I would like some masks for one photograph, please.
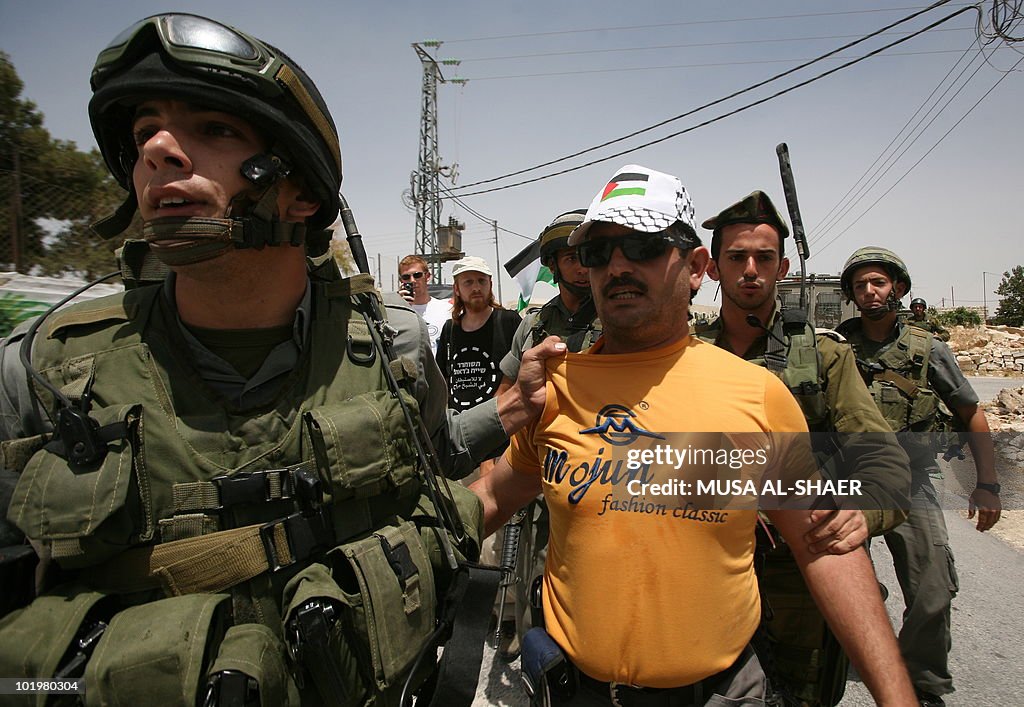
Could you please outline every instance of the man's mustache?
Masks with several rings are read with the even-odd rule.
[[[647,289],[646,285],[639,281],[627,275],[612,278],[602,289],[602,293],[605,297],[609,297],[612,289],[619,287],[628,286],[639,290],[642,294],[646,293]]]

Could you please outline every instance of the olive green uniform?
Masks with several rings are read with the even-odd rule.
[[[794,390],[815,439],[815,447],[820,450],[826,435],[834,439],[822,457],[829,456],[826,475],[862,481],[859,503],[871,535],[880,535],[904,522],[908,505],[909,474],[907,458],[875,406],[859,374],[851,348],[832,332],[814,334],[819,394],[806,395]],[[820,613],[788,548],[776,539],[773,547],[767,536],[759,533],[758,572],[765,612],[764,628],[768,642],[768,654],[763,661],[778,690],[794,703],[811,705],[836,704],[844,692],[847,660]],[[694,335],[724,348],[721,317],[706,325],[698,325]],[[765,367],[769,335],[759,337],[742,357]],[[790,355],[799,357],[779,320],[781,314],[777,308],[765,326],[783,335]],[[773,371],[792,387],[789,371]]]
[[[258,680],[263,704],[317,703],[320,685],[309,662],[301,671],[286,663],[287,650],[298,645],[291,628],[309,601],[329,602],[336,610],[329,650],[316,651],[318,658],[331,664],[345,691],[343,704],[394,704],[419,651],[436,627],[437,607],[450,578],[438,542],[436,515],[424,489],[406,421],[385,379],[355,295],[373,293],[370,278],[310,283],[294,319],[293,336],[274,347],[254,376],[244,379],[182,326],[174,307],[173,280],[64,309],[46,321],[34,343],[33,364],[71,399],[88,394],[94,420],[125,433],[109,442],[103,460],[81,469],[33,440],[3,445],[4,465],[22,474],[8,516],[62,571],[60,581],[29,606],[0,622],[0,674],[49,677],[60,664],[79,627],[101,614],[109,624],[86,668],[86,678],[100,699],[164,705],[176,693],[188,704],[211,673],[237,669]],[[386,307],[404,367],[391,367],[401,379],[415,379],[405,400],[429,431],[445,467],[454,477],[464,474],[505,436],[493,402],[446,421],[444,396],[428,395],[428,389],[444,390],[423,324],[404,303]],[[0,436],[7,441],[47,432],[49,425],[28,389],[27,374],[18,358],[22,334],[7,339],[0,350]],[[467,534],[479,536],[479,501],[466,491],[456,492]],[[304,685],[291,677],[306,674]]]
[[[948,665],[948,653],[951,646],[950,618],[951,602],[958,590],[959,584],[944,518],[928,472],[936,469],[935,450],[929,443],[936,421],[934,403],[931,414],[912,414],[922,418],[909,427],[894,420],[890,423],[910,457],[912,478],[911,493],[912,507],[906,522],[885,535],[906,607],[899,636],[899,644],[915,688],[922,693],[941,695],[954,691]],[[951,410],[978,402],[978,397],[960,370],[949,347],[926,333],[927,371],[903,370],[903,375],[912,375],[922,383],[918,401],[930,394],[937,397]],[[907,326],[898,323],[889,338],[881,343],[872,341],[862,334],[859,317],[845,322],[838,328],[849,340],[862,364],[878,363],[886,353],[913,349],[907,342]],[[895,414],[901,404],[910,405],[898,389],[883,382],[875,382],[880,404]]]
[[[906,320],[906,324],[921,328],[934,334],[936,338],[943,342],[948,342],[950,338],[950,333],[939,324],[928,319],[921,320],[917,320],[911,317]]]

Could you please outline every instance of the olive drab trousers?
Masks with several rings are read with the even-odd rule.
[[[906,522],[883,536],[893,558],[894,567],[904,598],[903,624],[898,635],[899,645],[915,689],[929,694],[942,695],[953,691],[952,678],[948,666],[948,655],[951,645],[951,601],[959,589],[953,555],[949,546],[947,529],[936,491],[928,475],[929,469],[914,468],[911,492],[912,507]]]

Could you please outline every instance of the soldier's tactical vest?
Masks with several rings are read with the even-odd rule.
[[[88,399],[89,415],[102,426],[122,425],[123,437],[109,441],[104,459],[89,467],[78,467],[44,447],[28,457],[24,448],[46,440],[13,443],[25,463],[8,516],[37,545],[48,551],[70,580],[0,622],[0,675],[50,677],[73,656],[76,632],[91,621],[108,624],[85,667],[91,703],[192,704],[212,673],[242,673],[258,685],[263,705],[332,698],[345,705],[393,703],[422,646],[436,627],[438,601],[451,577],[438,542],[440,523],[423,486],[409,428],[395,393],[390,392],[357,295],[372,291],[372,279],[361,277],[327,283],[312,283],[310,341],[274,401],[255,409],[237,409],[208,387],[193,367],[175,316],[161,299],[160,286],[144,287],[57,312],[40,332],[32,359],[42,375],[72,400]],[[453,484],[471,546],[481,537],[479,501]],[[303,629],[322,623],[321,646],[308,640],[303,663]],[[415,418],[419,409],[413,396],[400,392]],[[415,366],[391,366],[401,380]],[[45,405],[53,403],[47,390],[36,388]]]
[[[840,645],[817,608],[789,548],[775,529],[767,523],[757,525],[755,563],[762,603],[762,625],[755,637],[755,647],[770,682],[773,704],[798,705],[837,705],[844,694],[849,662]],[[800,406],[813,437],[816,456],[827,469],[831,457],[837,452],[827,432],[833,432],[820,375],[821,361],[817,346],[816,333],[802,310],[781,310],[776,316],[763,355],[747,360],[770,370],[784,382]],[[695,326],[694,335],[714,345],[721,331],[720,320]]]
[[[578,352],[586,350],[601,336],[602,330],[593,301],[589,298],[583,301],[577,311],[566,319],[557,302],[558,295],[539,308],[533,308],[527,311],[528,315],[537,312],[537,319],[531,331],[531,345],[538,345],[546,336],[555,335],[563,338],[569,351]]]
[[[851,320],[843,325],[843,330],[857,354],[858,366],[875,403],[894,432],[928,432],[934,429],[937,423],[940,401],[938,395],[929,387],[928,374],[933,335],[920,327],[903,326],[895,341],[881,349],[872,359],[864,354],[867,341],[861,329],[859,320]]]

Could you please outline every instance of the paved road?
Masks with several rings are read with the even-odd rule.
[[[988,377],[968,376],[967,378],[982,401],[989,401],[994,399],[998,392],[1005,388],[1016,388],[1024,385],[1024,377]]]
[[[1024,611],[1024,553],[1009,546],[991,534],[978,533],[960,512],[952,510],[945,513],[960,580],[960,592],[953,604],[953,644],[950,663],[957,691],[945,699],[950,707],[973,705],[1024,705],[1024,645],[1021,616]],[[494,659],[494,653],[487,648],[474,706],[527,707],[528,703],[519,686],[519,661],[508,666]],[[898,630],[902,603],[890,556],[883,542],[875,542],[872,551],[878,577],[891,590],[887,605],[894,627]],[[991,400],[1002,388],[1024,386],[1023,378],[968,377],[982,401]],[[966,503],[955,498],[962,490],[961,478],[974,470],[959,464],[945,476],[946,508],[965,507]],[[867,690],[854,675],[848,684],[842,707],[864,707],[875,704]]]

